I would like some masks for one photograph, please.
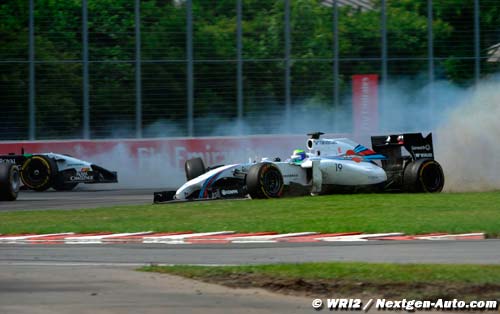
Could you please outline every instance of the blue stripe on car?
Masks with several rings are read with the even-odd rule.
[[[229,170],[238,166],[233,166],[222,170],[209,177],[204,183],[201,190],[200,191],[198,198],[203,198],[206,190],[208,188],[213,184],[224,171]]]

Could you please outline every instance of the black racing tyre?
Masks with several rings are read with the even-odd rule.
[[[54,181],[54,179],[57,173],[57,166],[56,162],[52,159],[42,155],[35,155],[26,160],[22,166],[21,171],[21,179],[24,185],[30,189],[38,191],[44,191],[51,187]]]
[[[13,201],[17,199],[18,194],[20,187],[20,182],[19,171],[16,165],[8,163],[0,163],[0,201]]]
[[[404,171],[403,182],[405,192],[416,192],[437,193],[442,191],[445,181],[444,174],[441,166],[437,161],[430,159],[423,159],[415,161],[408,164]]]
[[[205,173],[206,169],[202,159],[200,158],[192,158],[194,159],[190,159],[185,162],[185,169],[186,177],[188,181],[193,179]]]
[[[273,198],[277,198],[282,195],[284,186],[283,177],[278,167],[272,163],[259,163],[251,167],[246,177],[246,184],[249,195],[254,199]]]

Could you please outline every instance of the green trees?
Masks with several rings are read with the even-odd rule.
[[[76,137],[80,136],[82,95],[82,25],[80,0],[35,0],[37,130],[41,137]],[[88,0],[91,124],[93,137],[132,136],[135,114],[135,67],[134,0]],[[182,130],[186,112],[186,15],[184,2],[179,0],[142,0],[141,5],[141,31],[143,122],[146,128],[157,120],[176,121]],[[212,115],[229,119],[236,117],[236,0],[193,0],[193,31],[195,91],[195,117],[204,119]],[[284,104],[284,1],[243,0],[244,109],[247,116],[271,106],[279,108]],[[291,0],[292,102],[304,105],[332,104],[333,9],[318,0]],[[27,131],[28,54],[28,1],[7,0],[0,3],[0,102],[9,121],[0,125],[0,138],[25,138]],[[433,30],[437,77],[467,85],[473,77],[474,36],[473,29],[473,2],[462,0],[434,1]],[[424,77],[427,70],[427,2],[420,0],[387,0],[388,57],[392,58],[388,67],[389,77]],[[380,73],[381,38],[380,1],[374,1],[374,10],[366,10],[345,6],[339,8],[340,80],[341,92],[348,94],[351,74],[360,73]],[[496,30],[500,22],[499,6],[486,3],[481,5],[481,54],[498,39]],[[482,72],[495,72],[498,67],[483,62]],[[208,131],[216,121],[209,118],[204,120]]]

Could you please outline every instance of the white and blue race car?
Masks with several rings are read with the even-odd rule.
[[[444,174],[440,165],[434,158],[432,133],[425,137],[420,133],[408,133],[372,137],[372,150],[346,138],[321,139],[322,132],[312,133],[306,143],[307,151],[297,149],[288,160],[282,161],[278,158],[271,159],[265,158],[258,162],[214,166],[206,168],[201,158],[189,159],[185,164],[187,182],[175,191],[163,191],[154,193],[154,203],[173,201],[200,200],[249,197],[254,198],[275,198],[290,195],[310,195],[368,191],[440,192],[444,185]]]
[[[106,169],[93,163],[86,161],[67,155],[55,153],[41,153],[29,154],[22,152],[20,154],[14,154],[0,155],[0,164],[11,165],[15,166],[16,170],[11,170],[13,167],[1,166],[5,173],[16,172],[19,179],[21,188],[39,191],[44,191],[50,188],[61,191],[62,190],[68,191],[73,189],[80,183],[90,184],[95,183],[117,183],[117,173]]]

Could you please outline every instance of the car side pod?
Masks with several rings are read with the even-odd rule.
[[[176,191],[162,191],[158,192],[154,192],[154,196],[153,200],[154,204],[164,203],[166,202],[173,201],[176,193]]]

